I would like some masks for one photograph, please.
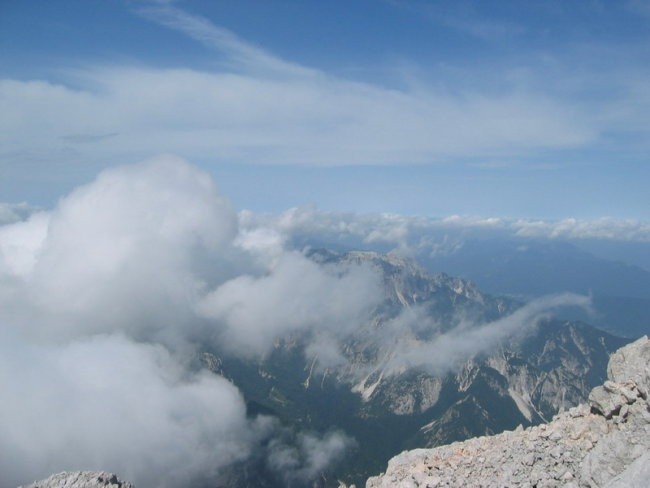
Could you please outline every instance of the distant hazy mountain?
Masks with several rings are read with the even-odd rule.
[[[343,460],[320,473],[315,483],[326,486],[338,486],[336,479],[359,483],[370,474],[379,472],[389,458],[406,448],[431,446],[542,422],[561,410],[583,401],[591,388],[603,381],[609,353],[627,342],[582,323],[545,319],[536,325],[521,323],[521,333],[515,332],[488,350],[469,343],[468,356],[458,367],[441,368],[435,357],[430,358],[436,368],[427,368],[426,361],[418,367],[409,367],[408,362],[398,361],[404,345],[419,346],[450,332],[471,330],[507,316],[520,306],[518,302],[485,294],[469,282],[443,274],[432,275],[410,261],[400,257],[370,252],[339,253],[323,250],[312,252],[311,258],[322,263],[361,263],[380,271],[384,286],[384,299],[371,321],[347,336],[339,348],[344,361],[336,365],[322,365],[318,349],[304,349],[312,337],[294,336],[278,342],[270,355],[259,361],[247,361],[230,357],[215,350],[202,355],[203,363],[235,383],[245,395],[250,414],[267,413],[278,417],[287,428],[287,437],[298,430],[324,433],[338,431],[354,439],[356,445]],[[261,455],[256,459],[232,470],[222,483],[232,486],[308,486],[306,479],[290,478],[268,464],[267,457]],[[418,310],[414,323],[402,327],[401,318],[410,310]],[[432,349],[432,354],[443,355],[450,351]]]
[[[503,294],[525,298],[567,291],[592,295],[596,314],[588,315],[576,310],[570,317],[583,319],[616,333],[632,337],[650,332],[650,272],[640,267],[598,257],[568,242],[542,240],[506,239],[463,240],[445,251],[431,255],[424,253],[418,257],[427,269],[442,271],[472,280],[480,288],[494,294]]]
[[[566,242],[555,241],[491,239],[493,240],[469,240],[455,247],[451,252],[429,257],[424,264],[430,269],[434,269],[461,276],[469,276],[478,286],[501,293],[528,295],[538,295],[564,291],[572,291],[580,293],[594,293],[606,295],[621,295],[639,298],[650,298],[650,272],[637,267],[596,257],[592,254]]]

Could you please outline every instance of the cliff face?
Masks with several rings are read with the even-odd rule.
[[[601,386],[594,388],[589,397],[589,404],[584,404],[558,415],[549,423],[525,429],[520,428],[491,437],[481,437],[436,448],[406,451],[390,460],[385,474],[368,479],[366,488],[465,487],[524,487],[533,488],[554,487],[577,488],[582,487],[599,488],[648,488],[650,477],[650,340],[644,337],[620,349],[611,356],[608,367],[608,380]]]

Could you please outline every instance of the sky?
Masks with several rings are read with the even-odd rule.
[[[650,219],[650,168],[650,3],[642,0],[618,1],[333,1],[327,2],[70,0],[58,1],[0,1],[0,202],[50,207],[79,184],[90,182],[103,169],[166,154],[178,156],[208,172],[235,208],[277,213],[296,206],[313,205],[326,211],[385,212],[427,217],[466,216],[550,219]]]

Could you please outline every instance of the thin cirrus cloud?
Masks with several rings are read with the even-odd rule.
[[[324,77],[277,80],[260,79],[246,74],[200,72],[186,69],[162,70],[117,67],[89,69],[77,74],[87,84],[98,86],[98,91],[70,88],[46,82],[2,81],[0,91],[7,102],[2,125],[6,147],[19,152],[37,146],[43,151],[49,148],[53,154],[60,153],[63,144],[74,144],[80,156],[87,154],[96,159],[101,153],[116,159],[127,154],[145,155],[161,151],[179,153],[193,158],[232,162],[272,164],[315,164],[324,165],[426,163],[461,156],[470,156],[478,152],[511,155],[530,147],[564,147],[582,144],[593,137],[593,131],[570,115],[566,109],[551,100],[520,94],[491,98],[475,93],[456,99],[435,93],[409,93]],[[84,133],[119,133],[113,137],[86,141],[85,148],[65,135]]]
[[[284,60],[241,39],[207,19],[164,4],[139,8],[141,17],[177,31],[213,49],[224,62],[213,72],[184,67],[169,69],[115,65],[91,65],[67,71],[68,82],[1,80],[0,89],[4,114],[0,126],[5,154],[0,164],[9,165],[16,154],[31,155],[34,147],[53,158],[114,162],[128,156],[128,160],[162,152],[176,153],[198,161],[240,163],[318,165],[384,164],[418,164],[481,156],[516,157],[541,148],[552,149],[578,147],[597,139],[598,129],[586,114],[540,90],[521,87],[496,94],[475,85],[456,92],[436,84],[416,83],[405,89],[388,88],[378,83],[352,81]],[[108,137],[69,137],[73,134],[112,135]]]
[[[135,11],[145,18],[169,28],[176,30],[205,45],[222,53],[230,63],[233,68],[248,69],[257,69],[268,74],[300,75],[317,75],[317,71],[281,59],[259,47],[244,41],[228,30],[214,24],[209,20],[203,17],[190,14],[169,4],[154,4],[141,7]]]

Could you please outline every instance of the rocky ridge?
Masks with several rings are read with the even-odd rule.
[[[62,472],[51,476],[45,479],[20,488],[134,488],[133,484],[119,480],[116,475],[107,472],[77,471],[72,472]]]
[[[340,271],[337,267],[360,264],[377,270],[383,282],[383,299],[370,320],[356,329],[340,343],[340,353],[346,359],[340,366],[320,367],[318,349],[306,355],[301,336],[279,341],[270,355],[258,362],[239,361],[216,350],[206,351],[201,364],[226,377],[239,387],[247,400],[249,412],[271,414],[289,426],[321,432],[336,428],[357,440],[359,446],[317,481],[325,487],[334,479],[359,486],[371,475],[384,469],[388,460],[404,449],[431,448],[479,436],[497,434],[521,424],[525,427],[548,421],[557,413],[585,401],[592,388],[603,383],[610,354],[629,341],[617,338],[584,324],[566,322],[550,318],[522,323],[521,331],[485,353],[475,355],[447,372],[394,368],[393,359],[418,344],[425,344],[465,320],[476,326],[498,320],[522,305],[485,294],[468,282],[442,274],[431,275],[411,260],[388,254],[318,250],[309,256],[316,261]],[[244,469],[237,468],[229,479],[228,486],[260,486],[261,479],[270,487],[287,486],[262,464],[254,461]],[[242,480],[242,473],[249,473],[248,479]]]
[[[367,481],[366,488],[400,487],[404,488],[427,487],[519,487],[536,488],[551,487],[580,488],[584,487],[597,488],[647,487],[650,474],[650,342],[646,336],[616,351],[609,360],[606,383],[593,389],[588,402],[555,416],[551,422],[526,429],[521,428],[490,437],[480,437],[435,448],[406,451],[390,460],[386,472]]]

